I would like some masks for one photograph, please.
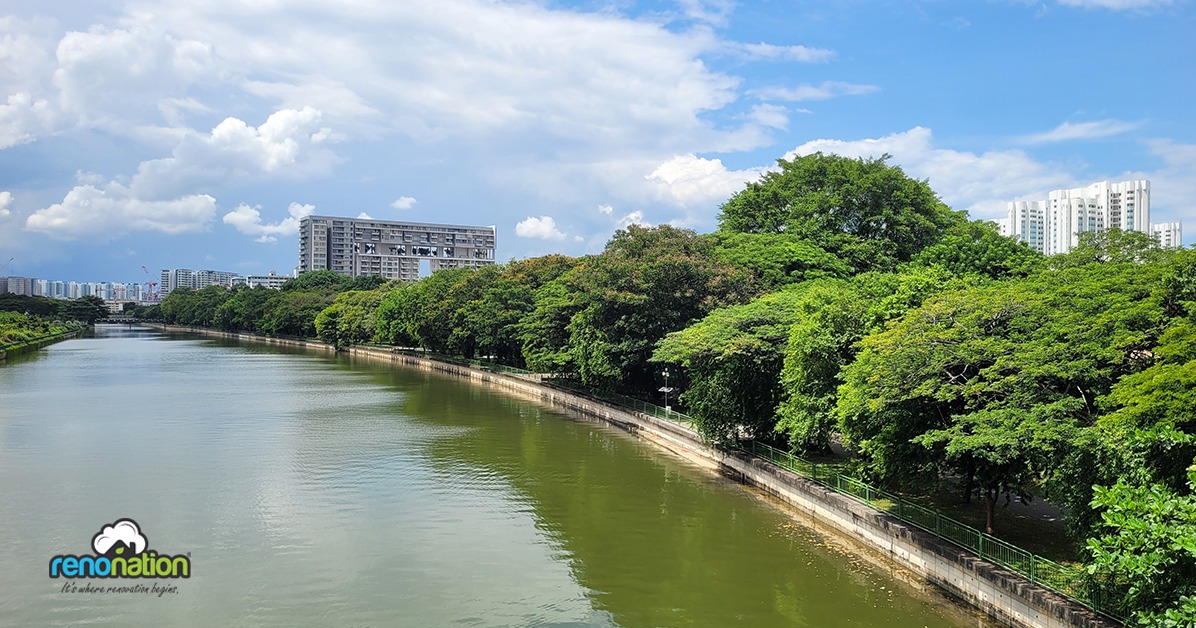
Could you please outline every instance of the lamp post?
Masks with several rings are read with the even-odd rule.
[[[665,408],[666,412],[671,412],[671,407],[668,400],[669,393],[674,389],[668,386],[668,379],[670,374],[667,368],[662,372],[662,374],[665,380],[665,386],[659,389],[660,392],[664,393]]]

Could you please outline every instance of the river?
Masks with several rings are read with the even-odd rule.
[[[887,628],[979,625],[979,618],[795,523],[784,511],[750,491],[613,428],[446,376],[313,354],[118,326],[99,326],[92,337],[64,341],[0,366],[0,527],[8,539],[0,576],[0,625],[423,626],[753,626],[883,626]],[[47,569],[55,555],[93,555],[92,541],[105,525],[132,519],[151,551],[189,557],[190,578],[50,578]]]

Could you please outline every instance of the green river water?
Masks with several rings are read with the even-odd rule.
[[[99,327],[94,337],[65,341],[0,365],[0,528],[8,538],[0,576],[0,626],[76,625],[327,626],[627,626],[883,626],[893,628],[986,625],[974,615],[809,531],[762,497],[618,430],[453,378],[370,363],[117,326]],[[49,578],[48,565],[54,555],[88,555],[103,525],[131,517],[157,554],[188,555],[193,573],[188,579]]]

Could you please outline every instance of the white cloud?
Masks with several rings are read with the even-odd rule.
[[[549,216],[529,217],[517,223],[515,229],[516,235],[526,238],[535,238],[549,240],[563,240],[567,235],[558,229],[554,218]]]
[[[6,218],[11,215],[10,206],[13,199],[11,192],[7,191],[0,191],[0,218]]]
[[[643,212],[640,209],[635,211],[631,212],[619,219],[616,223],[619,228],[626,228],[631,225],[638,225],[646,227],[651,227],[653,224],[645,220]]]
[[[285,109],[273,112],[259,127],[254,127],[237,118],[226,118],[206,134],[187,133],[173,150],[170,157],[142,162],[129,186],[139,195],[151,198],[176,194],[201,186],[218,184],[234,179],[269,177],[274,178],[295,179],[326,174],[337,161],[336,155],[323,146],[332,133],[321,125],[321,113],[308,107],[299,110]]]
[[[788,128],[789,119],[786,108],[782,106],[761,103],[754,106],[747,117],[763,127],[774,128],[783,130]]]
[[[864,95],[877,92],[880,88],[874,85],[849,83],[837,81],[825,81],[818,85],[805,84],[794,87],[768,87],[749,92],[758,98],[766,100],[777,100],[793,102],[825,100],[842,96]]]
[[[734,0],[678,0],[678,4],[688,19],[720,26],[727,24],[727,19],[734,9]]]
[[[1151,171],[1129,171],[1110,178],[1117,180],[1149,179],[1151,183],[1151,222],[1156,223],[1182,221],[1186,223],[1187,239],[1191,240],[1192,225],[1196,223],[1196,203],[1192,203],[1196,195],[1196,144],[1184,144],[1165,139],[1152,139],[1145,142],[1151,153],[1162,162],[1162,167]]]
[[[66,194],[62,202],[36,211],[26,219],[25,226],[28,230],[45,233],[60,239],[92,238],[98,240],[109,240],[133,231],[155,231],[172,234],[203,231],[215,215],[215,198],[205,194],[194,194],[166,200],[144,200],[135,196],[129,188],[113,182],[102,188],[90,185],[76,186]]]
[[[613,214],[613,207],[608,204],[602,204],[597,207],[599,212],[609,216]]]
[[[1078,123],[1065,122],[1050,131],[1031,135],[1023,136],[1020,141],[1029,144],[1040,144],[1075,140],[1096,139],[1118,135],[1134,130],[1142,126],[1143,122],[1131,122],[1109,119],[1097,121]]]
[[[820,139],[803,144],[787,154],[786,158],[820,152],[853,157],[879,157],[887,153],[893,157],[888,163],[900,166],[908,176],[929,180],[930,185],[946,203],[957,209],[967,209],[973,218],[989,219],[1005,216],[1007,201],[1028,197],[1035,198],[1049,190],[1076,185],[1076,179],[1060,167],[1039,162],[1021,150],[1004,150],[975,153],[935,147],[930,128],[916,127],[907,131],[876,138],[851,141]]]
[[[359,219],[371,220],[374,218],[365,212],[361,212],[357,217]]]
[[[753,60],[797,61],[807,63],[821,63],[832,59],[837,55],[834,51],[825,49],[796,45],[783,46],[764,43],[751,44],[730,42],[725,45],[729,52],[745,59]]]
[[[413,208],[418,203],[416,198],[408,196],[402,196],[390,204],[392,207],[399,210],[405,210]]]
[[[0,87],[4,92],[0,97],[0,150],[31,141],[55,131],[61,122],[61,117],[54,101],[54,90],[51,78],[55,67],[52,53],[53,45],[53,24],[46,20],[23,20],[13,16],[0,16]]]
[[[724,201],[742,189],[746,183],[758,179],[766,169],[758,168],[736,171],[728,171],[720,159],[701,158],[691,154],[672,157],[657,168],[645,178],[654,183],[657,197],[682,207],[714,206]]]
[[[242,204],[223,216],[223,222],[231,225],[238,231],[245,234],[259,236],[256,241],[261,242],[275,242],[278,236],[289,236],[297,233],[301,219],[314,213],[315,209],[314,205],[292,202],[288,208],[289,216],[276,223],[263,223],[259,206],[252,207]]]

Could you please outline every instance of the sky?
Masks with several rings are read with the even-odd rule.
[[[298,262],[297,226],[304,215],[367,216],[377,219],[496,226],[500,261],[558,252],[576,256],[600,251],[615,231],[630,224],[670,224],[706,233],[716,229],[720,205],[783,159],[815,152],[888,159],[910,176],[927,181],[945,203],[980,219],[1001,218],[1010,200],[1045,198],[1048,190],[1145,177],[1152,185],[1151,222],[1185,221],[1185,245],[1196,240],[1196,0],[654,0],[573,1],[211,0],[6,0],[0,7],[0,274],[80,281],[145,282],[164,268],[217,269],[247,274],[290,273]]]

